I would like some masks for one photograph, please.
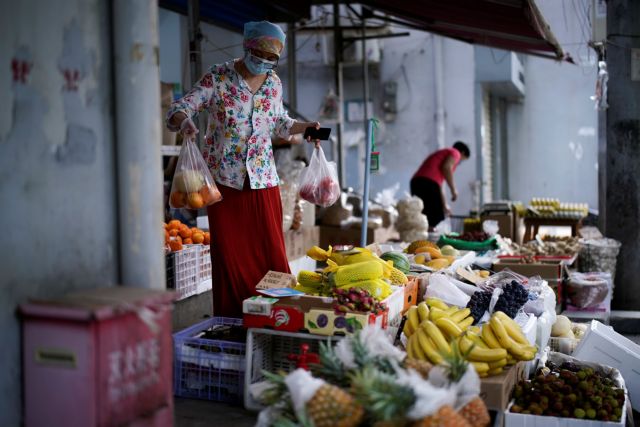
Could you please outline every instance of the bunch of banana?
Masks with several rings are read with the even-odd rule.
[[[500,374],[505,366],[513,364],[520,360],[531,360],[536,352],[536,348],[530,345],[521,331],[519,325],[503,313],[498,312],[492,317],[491,322],[483,327],[471,326],[473,321],[468,308],[449,307],[439,299],[430,298],[408,311],[403,331],[407,338],[407,351],[409,358],[427,360],[434,364],[443,362],[443,356],[451,353],[451,342],[457,340],[464,357],[471,362],[481,377]],[[485,334],[494,338],[490,342],[485,338]]]

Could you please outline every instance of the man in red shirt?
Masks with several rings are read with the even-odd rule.
[[[410,183],[411,194],[416,196],[422,199],[424,204],[423,213],[427,216],[430,228],[433,228],[447,216],[451,214],[450,208],[446,201],[446,198],[444,193],[443,182],[446,181],[451,191],[451,198],[452,202],[456,201],[458,194],[453,178],[453,174],[457,166],[460,162],[469,158],[470,154],[469,147],[464,143],[458,140],[452,147],[439,150],[429,156],[422,164],[413,176]]]

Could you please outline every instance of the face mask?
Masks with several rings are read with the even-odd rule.
[[[278,61],[269,61],[258,57],[251,54],[247,52],[244,59],[244,62],[249,72],[254,75],[264,74],[276,67]]]

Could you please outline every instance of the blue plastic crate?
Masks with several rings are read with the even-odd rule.
[[[245,342],[237,342],[202,338],[203,333],[221,326],[242,326],[242,319],[215,317],[199,323],[173,335],[174,347],[174,394],[181,397],[202,399],[242,404],[243,394],[246,346]]]

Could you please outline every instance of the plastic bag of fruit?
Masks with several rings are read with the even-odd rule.
[[[341,193],[340,186],[338,179],[336,165],[334,162],[328,162],[321,147],[317,147],[313,153],[308,167],[304,169],[301,177],[300,186],[300,197],[309,202],[324,207],[332,206],[338,199]]]
[[[171,188],[169,203],[171,208],[199,209],[213,204],[221,200],[222,197],[215,183],[202,155],[199,151],[192,137],[184,140],[179,156]]]

